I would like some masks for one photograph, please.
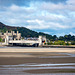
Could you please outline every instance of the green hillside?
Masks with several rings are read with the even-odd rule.
[[[51,35],[40,32],[39,33],[31,30],[27,28],[23,27],[15,27],[6,25],[0,22],[0,32],[4,32],[3,33],[7,31],[8,30],[9,31],[14,30],[15,32],[18,31],[21,33],[22,37],[38,37],[40,35],[45,35],[48,39],[52,39],[52,36]]]

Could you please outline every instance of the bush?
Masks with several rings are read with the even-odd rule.
[[[71,45],[71,44],[67,42],[66,45]]]
[[[48,42],[47,45],[50,45],[50,42]]]
[[[75,45],[75,41],[73,41],[72,40],[71,45]]]

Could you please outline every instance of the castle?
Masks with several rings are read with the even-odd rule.
[[[3,39],[5,39],[7,35],[9,38],[9,40],[20,40],[21,38],[21,33],[18,32],[18,30],[16,34],[14,31],[9,32],[7,30],[6,33],[0,33],[0,37]]]
[[[0,33],[0,36],[3,40],[4,38],[5,44],[6,45],[10,45],[10,44],[14,45],[15,43],[15,45],[28,44],[34,45],[39,46],[37,45],[42,46],[46,41],[46,37],[44,36],[39,36],[39,38],[35,39],[31,40],[33,39],[21,39],[22,37],[21,38],[21,33],[18,32],[18,30],[16,34],[14,31],[8,32],[7,30],[6,33]]]

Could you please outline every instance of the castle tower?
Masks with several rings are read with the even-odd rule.
[[[46,36],[39,36],[39,46],[45,45],[43,44],[47,42],[46,40]]]
[[[9,38],[7,34],[5,40],[6,45],[9,45]]]
[[[39,46],[42,46],[42,36],[39,36]]]

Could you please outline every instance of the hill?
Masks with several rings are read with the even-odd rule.
[[[18,31],[21,33],[22,37],[38,37],[39,35],[43,35],[47,37],[48,39],[52,39],[53,38],[52,35],[47,34],[40,32],[39,33],[31,30],[27,28],[23,27],[18,27],[6,25],[1,22],[0,23],[0,32],[4,32],[3,33],[7,31],[8,30],[9,31],[14,30],[15,32]]]
[[[19,31],[21,33],[22,37],[38,37],[40,35],[46,36],[48,40],[49,39],[52,41],[56,41],[54,40],[58,41],[56,40],[69,41],[75,41],[75,36],[73,35],[69,35],[71,34],[67,35],[57,37],[56,35],[51,36],[53,35],[46,34],[42,32],[36,32],[24,27],[18,27],[6,25],[1,22],[0,23],[0,32],[4,32],[3,33],[7,31],[7,30],[10,31],[12,31],[10,30],[17,32],[15,31]]]

